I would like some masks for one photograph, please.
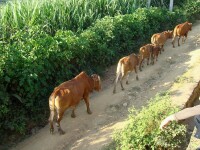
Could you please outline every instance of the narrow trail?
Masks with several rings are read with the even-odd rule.
[[[193,25],[192,31],[189,32],[188,37],[185,44],[181,44],[178,48],[176,40],[176,48],[172,48],[171,40],[168,40],[165,46],[164,45],[165,51],[158,57],[158,61],[154,65],[144,66],[143,71],[138,73],[139,77],[139,81],[136,81],[134,73],[130,76],[129,85],[125,85],[125,91],[121,90],[118,83],[116,94],[112,94],[113,86],[112,82],[115,77],[115,72],[116,66],[113,66],[108,69],[104,80],[102,84],[102,91],[98,93],[93,93],[90,97],[90,107],[93,113],[89,116],[86,112],[86,106],[82,100],[76,110],[76,118],[70,118],[71,109],[67,110],[63,119],[61,122],[61,126],[66,133],[60,136],[56,130],[54,135],[50,135],[49,130],[49,124],[40,130],[34,135],[28,138],[11,149],[16,150],[95,150],[101,149],[112,140],[111,136],[114,130],[124,127],[128,113],[128,108],[132,107],[139,108],[146,105],[148,100],[157,93],[169,89],[177,77],[186,72],[189,67],[190,62],[193,61],[199,62],[200,56],[196,57],[192,57],[193,55],[200,54],[200,21],[199,21]],[[195,52],[197,53],[190,53]]]

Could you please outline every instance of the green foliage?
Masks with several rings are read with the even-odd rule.
[[[52,1],[46,0],[13,0],[4,5],[0,11],[0,28],[2,28],[4,34],[0,36],[6,36],[5,33],[9,34],[19,29],[23,29],[25,27],[29,27],[39,25],[47,28],[49,33],[54,34],[58,29],[65,30],[69,30],[76,31],[83,30],[90,26],[96,19],[102,18],[107,15],[112,16],[119,14],[129,14],[134,12],[137,7],[145,6],[145,1],[138,2],[134,0],[131,1],[127,0],[80,0],[50,0]]]
[[[199,16],[200,12],[200,1],[198,0],[191,0],[187,3],[188,4],[183,7],[183,8],[185,12],[188,19],[192,21],[197,20],[195,19],[200,19],[200,14]]]
[[[147,107],[144,107],[139,111],[134,108],[131,109],[130,112],[128,120],[129,122],[127,126],[123,129],[119,131],[116,131],[114,135],[114,139],[116,144],[116,149],[123,150],[135,149],[136,147],[138,150],[151,149],[173,149],[178,148],[183,141],[185,141],[186,137],[186,127],[175,122],[171,123],[165,130],[161,130],[160,131],[159,126],[162,120],[169,115],[179,110],[176,107],[172,106],[170,102],[170,98],[169,93],[161,93],[163,94],[158,94],[154,97],[156,98],[151,99]]]
[[[4,38],[9,36],[18,30],[21,29],[38,25],[45,27],[47,32],[53,36],[57,30],[63,30],[82,31],[87,28],[98,19],[100,19],[106,16],[115,16],[121,14],[130,14],[134,13],[137,8],[141,8],[146,7],[146,0],[94,0],[50,0],[52,1],[46,0],[13,0],[5,4],[0,10],[0,27],[1,31],[0,37]],[[165,9],[169,7],[169,0],[162,4],[160,0],[155,0],[151,2],[151,7],[162,7]],[[185,1],[177,0],[174,3],[175,6],[180,6]]]

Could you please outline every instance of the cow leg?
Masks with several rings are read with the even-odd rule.
[[[114,86],[113,93],[116,93],[116,87],[120,74],[119,72],[116,76],[115,82]]]
[[[179,35],[178,40],[178,46],[180,46],[180,43],[179,42],[181,37]]]
[[[60,125],[60,122],[63,116],[64,112],[65,111],[57,110],[57,121],[56,126],[57,124],[58,131],[60,134],[61,135],[66,133],[62,130],[62,129]]]
[[[158,61],[158,53],[156,56],[156,61]]]
[[[147,65],[149,65],[149,56],[147,59]]]
[[[154,65],[154,60],[158,61],[157,60],[157,58],[156,54],[153,54],[152,57],[152,65]]]
[[[185,40],[184,41],[185,36],[183,36],[182,39],[182,44],[184,44]]]
[[[126,75],[124,74],[126,73],[122,73],[122,75],[120,81],[121,87],[123,91],[124,89],[123,84],[123,80]]]
[[[172,40],[173,49],[174,48],[175,48],[174,44],[175,42],[176,36],[174,36]]]
[[[144,59],[141,59],[139,66],[139,70],[142,71],[141,67]]]
[[[127,74],[126,80],[126,84],[129,84],[128,80],[129,74]]]
[[[92,113],[89,106],[89,99],[87,95],[85,98],[84,96],[84,100],[87,108],[87,112],[88,114],[92,114]]]
[[[151,57],[151,63],[153,66],[155,57],[153,54]]]
[[[55,113],[54,110],[51,110],[50,113],[49,121],[50,125],[50,133],[53,134],[54,130],[53,124],[54,114]]]
[[[160,49],[160,55],[162,50],[162,45],[159,45]]]
[[[184,41],[183,42],[184,44],[187,38],[187,32],[184,37],[185,37]]]
[[[137,72],[137,69],[135,65],[134,69],[136,74],[136,80],[139,80]]]
[[[164,45],[162,45],[161,48],[164,53]]]
[[[72,110],[71,117],[74,118],[76,117],[75,112],[75,110],[76,106],[72,106]]]

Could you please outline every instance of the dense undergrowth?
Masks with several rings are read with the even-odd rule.
[[[16,133],[25,134],[31,128],[35,126],[42,125],[47,123],[49,113],[48,106],[48,98],[54,87],[62,82],[70,79],[84,69],[89,74],[95,72],[102,74],[106,67],[116,62],[120,57],[134,52],[137,53],[140,46],[150,42],[150,38],[153,33],[160,32],[166,30],[172,30],[176,24],[183,22],[199,13],[199,1],[191,3],[183,7],[188,9],[176,9],[173,13],[164,8],[140,8],[129,14],[122,15],[113,13],[113,17],[106,13],[102,19],[93,20],[91,24],[88,24],[87,29],[83,30],[86,26],[81,28],[82,32],[73,32],[79,28],[72,28],[62,27],[58,25],[68,24],[68,22],[59,18],[53,23],[39,17],[33,18],[33,22],[27,20],[19,19],[26,12],[31,16],[32,13],[39,13],[43,16],[42,10],[37,10],[39,6],[32,10],[34,12],[26,11],[27,8],[18,8],[14,3],[8,4],[12,6],[5,5],[5,13],[3,17],[1,12],[0,59],[0,133],[0,138],[11,133]],[[8,14],[12,12],[6,9],[15,9],[20,13]],[[44,25],[40,19],[47,22]],[[24,23],[32,23],[30,26]],[[191,6],[196,8],[191,10]],[[22,9],[26,9],[21,12]],[[55,16],[58,14],[55,12]]]
[[[126,150],[134,149],[141,150],[149,149],[154,150],[166,150],[164,149],[173,150],[179,148],[180,148],[181,144],[186,141],[186,129],[185,125],[181,125],[176,122],[171,123],[170,125],[165,128],[168,128],[164,130],[160,130],[159,127],[160,124],[163,119],[179,110],[177,107],[171,105],[170,96],[171,95],[167,92],[158,94],[153,98],[149,101],[148,106],[143,107],[140,111],[133,108],[130,111],[128,122],[127,126],[123,129],[118,131],[115,131],[114,138],[115,144],[107,149]]]

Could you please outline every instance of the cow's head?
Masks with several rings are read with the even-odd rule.
[[[192,23],[188,23],[189,29],[191,32],[192,28]]]
[[[139,53],[138,55],[137,53],[136,57],[137,59],[137,63],[136,61],[137,65],[138,66],[139,66],[140,58],[141,58]]]
[[[169,38],[172,38],[173,36],[173,30],[169,31],[168,29],[169,34]]]
[[[95,74],[91,75],[91,76],[94,82],[94,90],[99,91],[101,90],[101,80],[99,75]]]
[[[164,34],[167,38],[172,38],[173,34],[173,29],[172,31],[168,30],[169,31],[165,31]]]

